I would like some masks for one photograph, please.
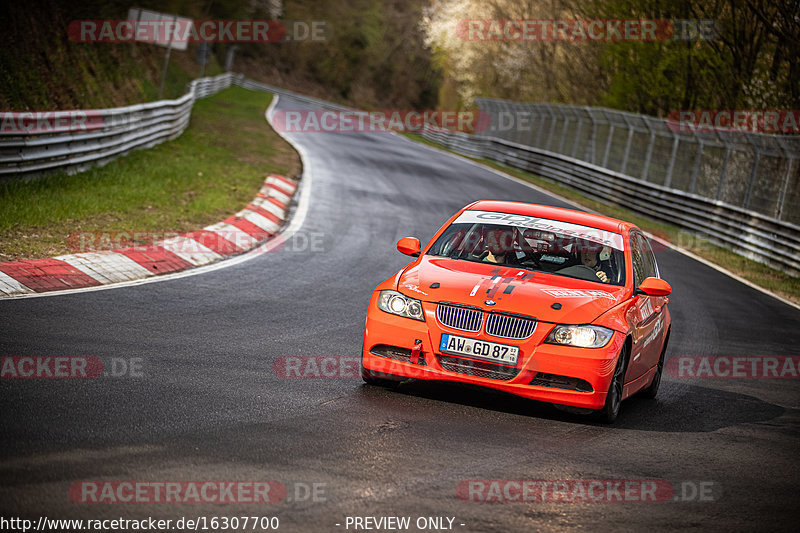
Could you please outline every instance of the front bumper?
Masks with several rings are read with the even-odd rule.
[[[602,348],[592,349],[553,345],[542,343],[556,324],[539,322],[532,336],[522,340],[499,338],[483,333],[469,333],[444,326],[438,322],[435,312],[436,304],[423,303],[425,322],[389,314],[378,309],[376,304],[377,292],[372,296],[366,322],[362,363],[365,368],[374,372],[415,379],[452,381],[480,385],[532,399],[583,408],[598,409],[603,407],[617,358],[625,341],[624,335],[616,333],[609,344]],[[451,334],[519,346],[520,353],[516,366],[512,367],[439,352],[439,342],[443,333]],[[421,345],[421,356],[417,364],[411,363],[411,351],[417,343]]]

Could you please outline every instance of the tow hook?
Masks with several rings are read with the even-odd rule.
[[[420,357],[422,353],[422,342],[420,339],[416,339],[415,344],[411,351],[410,362],[413,364],[418,364]]]

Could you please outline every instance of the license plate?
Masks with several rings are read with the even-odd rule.
[[[461,355],[508,365],[516,365],[520,348],[512,346],[497,343],[462,337],[448,334],[443,334],[441,338],[440,347],[440,352]]]

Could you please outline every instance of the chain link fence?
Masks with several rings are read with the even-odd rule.
[[[666,120],[599,108],[543,104],[524,104],[492,99],[478,99],[479,107],[492,118],[490,127],[472,136],[464,133],[426,130],[423,136],[463,154],[480,158],[485,157],[557,181],[601,200],[627,207],[636,212],[702,235],[717,244],[798,277],[800,271],[800,137],[745,133],[676,131]],[[49,123],[56,125],[78,113],[91,127],[73,131],[0,131],[0,179],[27,178],[52,171],[76,172],[179,136],[187,126],[194,101],[233,85],[290,96],[317,109],[349,109],[230,74],[191,81],[182,98],[120,108],[72,112],[47,112]],[[4,113],[5,118],[31,123],[30,113]]]
[[[682,131],[678,123],[659,118],[596,107],[547,104],[527,104],[494,99],[477,99],[478,106],[492,118],[491,127],[479,132],[479,136],[497,138],[567,156],[650,183],[738,207],[800,226],[800,136],[727,131]]]

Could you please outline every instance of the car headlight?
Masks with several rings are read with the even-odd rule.
[[[424,321],[424,316],[422,306],[420,301],[406,296],[397,291],[385,290],[380,292],[378,300],[378,307],[382,310],[388,313],[418,320]]]
[[[578,326],[572,325],[557,325],[550,333],[545,341],[546,343],[579,347],[588,348],[599,348],[607,345],[613,336],[614,331],[610,329],[599,326],[589,325]]]

